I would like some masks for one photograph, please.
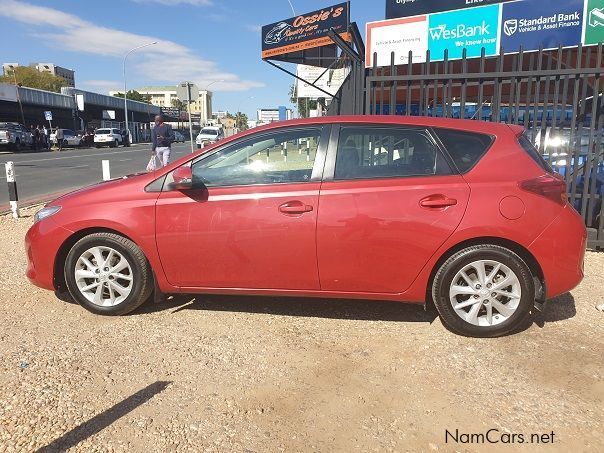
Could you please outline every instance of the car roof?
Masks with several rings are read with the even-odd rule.
[[[517,135],[524,130],[521,126],[511,126],[504,123],[497,123],[484,121],[446,118],[418,116],[380,115],[348,115],[344,116],[332,116],[298,119],[276,122],[249,130],[257,132],[265,130],[271,130],[286,127],[331,124],[362,124],[385,125],[404,125],[413,126],[446,128],[480,133],[492,135],[500,135],[513,133]]]

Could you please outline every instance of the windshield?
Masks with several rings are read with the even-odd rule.
[[[99,134],[109,134],[111,133],[110,129],[99,129],[94,133]]]
[[[211,135],[215,136],[218,135],[218,131],[214,129],[204,129],[199,133],[202,135]]]

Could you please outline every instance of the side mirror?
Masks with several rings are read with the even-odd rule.
[[[192,172],[191,167],[185,165],[178,168],[174,170],[173,175],[174,182],[170,183],[170,189],[175,190],[189,190],[193,189]]]

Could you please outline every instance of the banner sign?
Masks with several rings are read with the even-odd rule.
[[[350,71],[349,68],[333,69],[326,70],[321,67],[302,65],[297,65],[297,76],[308,82],[297,81],[297,98],[330,98],[325,93],[314,87],[316,86],[334,95],[337,93],[344,82]],[[309,85],[313,82],[315,86]]]
[[[577,45],[581,41],[583,10],[583,1],[545,2],[538,0],[528,0],[523,2],[511,3],[503,6],[501,44],[505,50],[518,49],[522,46],[525,51],[538,50],[542,45],[544,49]]]
[[[512,0],[386,0],[386,18],[389,19],[419,15],[474,7],[507,2]],[[561,0],[550,0],[556,3]]]
[[[385,22],[384,24],[377,22],[367,24],[366,35],[367,47],[371,50],[366,52],[366,66],[371,67],[374,63],[374,53],[377,53],[378,66],[390,65],[391,61],[391,52],[395,53],[394,65],[407,64],[409,59],[409,51],[412,51],[413,57],[413,63],[420,63],[425,61],[426,53],[428,49],[428,20],[427,16],[417,16],[417,17],[398,19]]]
[[[467,50],[467,57],[476,57],[481,55],[481,50],[484,46],[487,55],[496,54],[498,49],[499,5],[488,6],[429,15],[428,46],[433,60],[444,60],[444,51],[448,49],[448,59],[455,59],[462,58],[463,48]]]
[[[352,40],[348,32],[349,20],[349,4],[346,2],[268,25],[262,26],[262,58],[265,59],[280,55],[333,44],[328,35],[329,30],[332,29],[344,39],[350,41]]]
[[[374,66],[373,55],[377,52],[377,66],[390,66],[392,51],[395,55],[395,64],[407,64],[409,51],[413,51],[413,63],[425,62],[428,49],[431,61],[442,61],[446,49],[450,60],[462,58],[464,48],[469,58],[479,57],[483,48],[487,57],[497,55],[502,47],[505,53],[518,52],[521,47],[526,51],[546,50],[580,45],[596,45],[604,40],[604,0],[570,0],[560,1],[522,0],[499,2],[489,2],[495,4],[470,8],[470,3],[477,4],[472,0],[465,0],[466,7],[455,10],[368,23],[366,29],[366,66]],[[450,6],[457,5],[457,1],[402,0],[402,6],[424,5],[423,12],[431,4],[433,8],[444,3]]]
[[[166,117],[175,118],[179,119],[180,115],[180,111],[178,108],[172,107],[160,107],[160,113]]]
[[[588,0],[585,13],[585,28],[584,45],[596,45],[601,42],[604,42],[604,0]]]
[[[52,121],[53,117],[52,115],[52,111],[44,111],[44,116],[46,121]]]

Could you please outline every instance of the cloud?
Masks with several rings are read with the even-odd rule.
[[[87,91],[106,93],[113,91],[117,91],[121,90],[123,93],[123,81],[101,80],[86,80],[84,81],[78,82],[78,88]]]
[[[175,84],[184,80],[192,80],[201,88],[216,80],[225,80],[212,85],[213,91],[241,91],[264,86],[261,82],[240,79],[238,75],[222,71],[216,62],[204,59],[195,54],[191,49],[172,41],[159,39],[150,35],[142,35],[97,25],[70,14],[46,7],[38,6],[14,0],[0,0],[0,15],[28,24],[41,26],[44,31],[39,31],[35,35],[48,45],[63,50],[122,59],[127,52],[136,47],[156,41],[157,45],[152,45],[139,50],[131,57],[132,61],[129,65],[129,71],[134,71],[154,83]],[[187,0],[188,3],[209,4],[210,2]],[[179,0],[151,0],[166,2]]]
[[[247,25],[246,28],[250,31],[257,34],[260,34],[262,30],[262,26],[260,25]]]

